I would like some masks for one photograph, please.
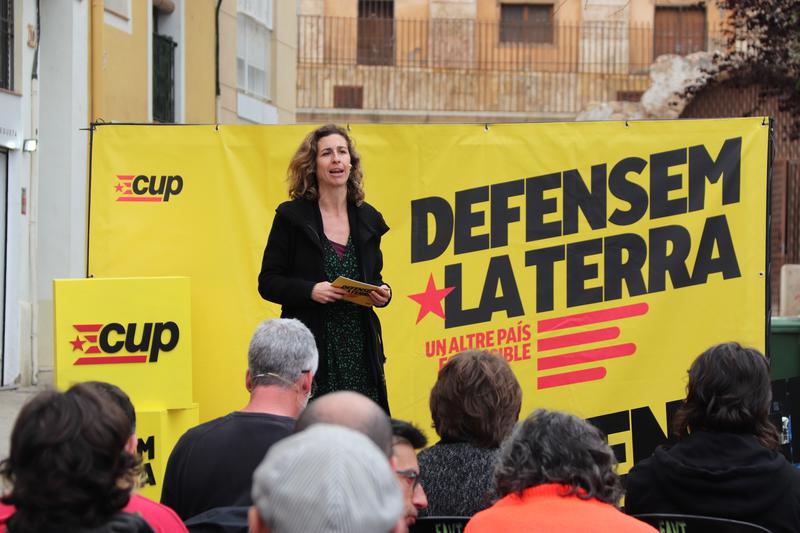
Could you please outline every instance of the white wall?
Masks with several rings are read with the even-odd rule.
[[[38,239],[36,284],[38,359],[41,369],[52,368],[54,351],[53,340],[53,309],[52,280],[58,278],[83,278],[86,272],[88,153],[89,134],[81,128],[88,128],[89,114],[88,60],[89,54],[89,11],[91,2],[87,0],[41,2],[40,89],[39,175],[38,214]]]
[[[36,0],[21,0],[15,4],[14,39],[15,69],[14,92],[20,96],[8,95],[13,101],[18,118],[14,127],[18,127],[19,144],[8,153],[6,260],[5,329],[3,362],[4,372],[2,385],[10,385],[20,379],[24,382],[30,379],[31,358],[30,341],[31,307],[31,291],[29,241],[31,194],[31,154],[21,151],[22,140],[36,137],[36,128],[31,123],[31,70],[35,49],[28,45],[29,28],[36,28]],[[23,198],[25,198],[25,208],[23,212]]]

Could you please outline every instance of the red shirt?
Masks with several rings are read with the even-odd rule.
[[[187,528],[174,511],[168,507],[137,494],[132,494],[128,504],[123,509],[124,512],[136,513],[140,514],[156,533],[188,533]],[[15,510],[14,506],[7,505],[0,502],[0,533],[5,533],[6,529],[5,522],[14,514]]]
[[[493,533],[501,531],[548,533],[592,533],[600,531],[627,533],[649,533],[658,532],[653,527],[623,513],[611,505],[595,499],[584,500],[575,495],[561,496],[567,488],[557,484],[545,484],[523,490],[522,497],[515,493],[506,495],[491,507],[474,515],[465,528],[464,533]]]

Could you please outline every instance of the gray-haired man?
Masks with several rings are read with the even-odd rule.
[[[263,322],[257,328],[250,342],[245,382],[250,398],[246,406],[242,409],[192,428],[181,437],[169,457],[164,479],[161,502],[174,509],[181,518],[185,520],[208,509],[225,506],[245,506],[251,504],[250,491],[253,472],[273,444],[291,433],[298,415],[305,407],[310,396],[313,377],[318,365],[318,354],[313,336],[306,326],[296,319],[276,319]]]

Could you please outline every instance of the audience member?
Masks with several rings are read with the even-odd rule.
[[[250,396],[249,402],[243,409],[205,423],[189,430],[180,439],[169,457],[164,478],[161,501],[175,510],[184,520],[211,508],[226,506],[250,506],[250,490],[253,471],[273,444],[291,433],[296,418],[308,402],[313,376],[318,364],[318,354],[313,336],[302,323],[294,319],[272,319],[259,324],[250,342],[245,384]]]
[[[4,504],[14,506],[15,510],[6,523],[8,533],[51,532],[82,533],[152,533],[152,529],[139,515],[123,512],[136,482],[137,457],[125,450],[131,431],[129,420],[118,406],[92,386],[79,383],[64,393],[47,391],[38,394],[22,408],[12,430],[9,457],[0,464],[0,473],[12,490],[1,498]]]
[[[295,429],[295,433],[302,431],[314,424],[323,423],[343,426],[361,432],[373,441],[388,457],[392,457],[392,427],[389,418],[381,407],[371,399],[359,393],[351,391],[338,391],[327,394],[312,402],[298,418]]]
[[[320,423],[345,427],[357,431],[370,439],[385,455],[391,468],[397,473],[399,483],[415,492],[417,480],[411,480],[410,486],[406,477],[413,476],[413,471],[402,471],[407,476],[402,479],[394,444],[395,440],[393,425],[385,411],[375,402],[366,396],[353,391],[337,391],[326,395],[311,403],[298,419],[295,429],[296,433]],[[405,515],[396,523],[395,533],[406,533],[408,529]],[[415,522],[417,511],[413,505],[405,510],[409,513],[413,513]],[[416,456],[411,448],[411,454],[416,465]]]
[[[778,432],[768,419],[772,394],[767,360],[757,350],[743,347],[737,343],[726,343],[711,347],[699,356],[689,368],[686,399],[673,418],[673,428],[678,438],[678,443],[658,447],[653,456],[636,464],[627,477],[626,511],[630,514],[659,513],[682,513],[726,518],[755,523],[775,533],[796,532],[800,526],[800,473],[778,453]]]
[[[132,493],[128,504],[124,507],[123,511],[140,514],[157,533],[188,533],[185,525],[172,509],[149,499],[139,494]],[[107,398],[109,402],[113,402],[122,410],[129,424],[130,434],[125,447],[125,451],[133,456],[137,454],[138,439],[136,433],[136,416],[135,409],[127,394],[118,387],[110,383],[97,381],[84,382],[87,387],[93,387],[95,391]]]
[[[391,420],[393,435],[393,455],[395,459],[395,471],[400,481],[403,494],[404,506],[404,514],[403,518],[406,526],[411,527],[416,522],[419,510],[426,509],[428,505],[426,494],[423,487],[420,483],[420,470],[415,450],[423,448],[427,445],[427,438],[419,429],[408,422],[394,419]]]
[[[652,527],[622,513],[615,507],[622,493],[620,481],[615,471],[616,460],[601,431],[588,423],[572,415],[553,411],[537,410],[519,425],[510,438],[503,444],[494,474],[495,491],[500,499],[490,508],[475,515],[466,526],[465,533],[486,533],[500,531],[533,532],[588,533],[598,531],[644,533],[655,531]]]
[[[123,509],[124,512],[140,514],[156,533],[188,533],[186,527],[173,510],[168,507],[153,501],[139,494],[132,493],[128,503]],[[121,410],[129,424],[130,430],[130,435],[123,449],[134,457],[137,453],[136,416],[134,407],[126,393],[116,386],[110,383],[97,381],[89,381],[82,385],[92,388],[109,402],[115,403]],[[5,522],[15,511],[14,506],[0,504],[0,523]],[[4,526],[0,525],[0,533]]]
[[[419,453],[421,483],[427,495],[428,507],[419,514],[426,516],[470,516],[490,505],[491,476],[500,443],[509,434],[518,418],[521,406],[521,388],[507,362],[497,355],[481,351],[466,351],[454,357],[439,371],[438,378],[430,394],[430,407],[435,429],[441,440],[433,446]]]
[[[319,423],[274,445],[253,475],[252,498],[254,504],[249,513],[250,532],[259,533],[300,533],[313,532],[382,533],[392,531],[400,519],[403,507],[401,493],[395,476],[381,450],[363,434],[345,427]]]
[[[328,394],[314,401],[299,415],[293,432],[297,433],[319,424],[329,424],[346,427],[364,434],[368,438],[384,453],[384,460],[393,470],[396,461],[392,454],[392,429],[388,416],[374,401],[358,393],[346,391],[341,391]],[[223,531],[247,532],[247,513],[249,506],[223,506],[202,512],[185,521],[191,533],[217,533]],[[399,521],[399,525],[404,527],[404,521]],[[403,533],[401,528],[397,533]]]

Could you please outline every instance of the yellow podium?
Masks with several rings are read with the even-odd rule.
[[[76,383],[93,380],[110,382],[118,386],[129,395],[137,413],[138,450],[143,459],[142,494],[156,500],[160,498],[161,484],[168,456],[177,439],[189,428],[198,423],[198,407],[192,396],[192,346],[190,280],[185,277],[158,278],[54,279],[55,333],[55,383],[61,391]]]

